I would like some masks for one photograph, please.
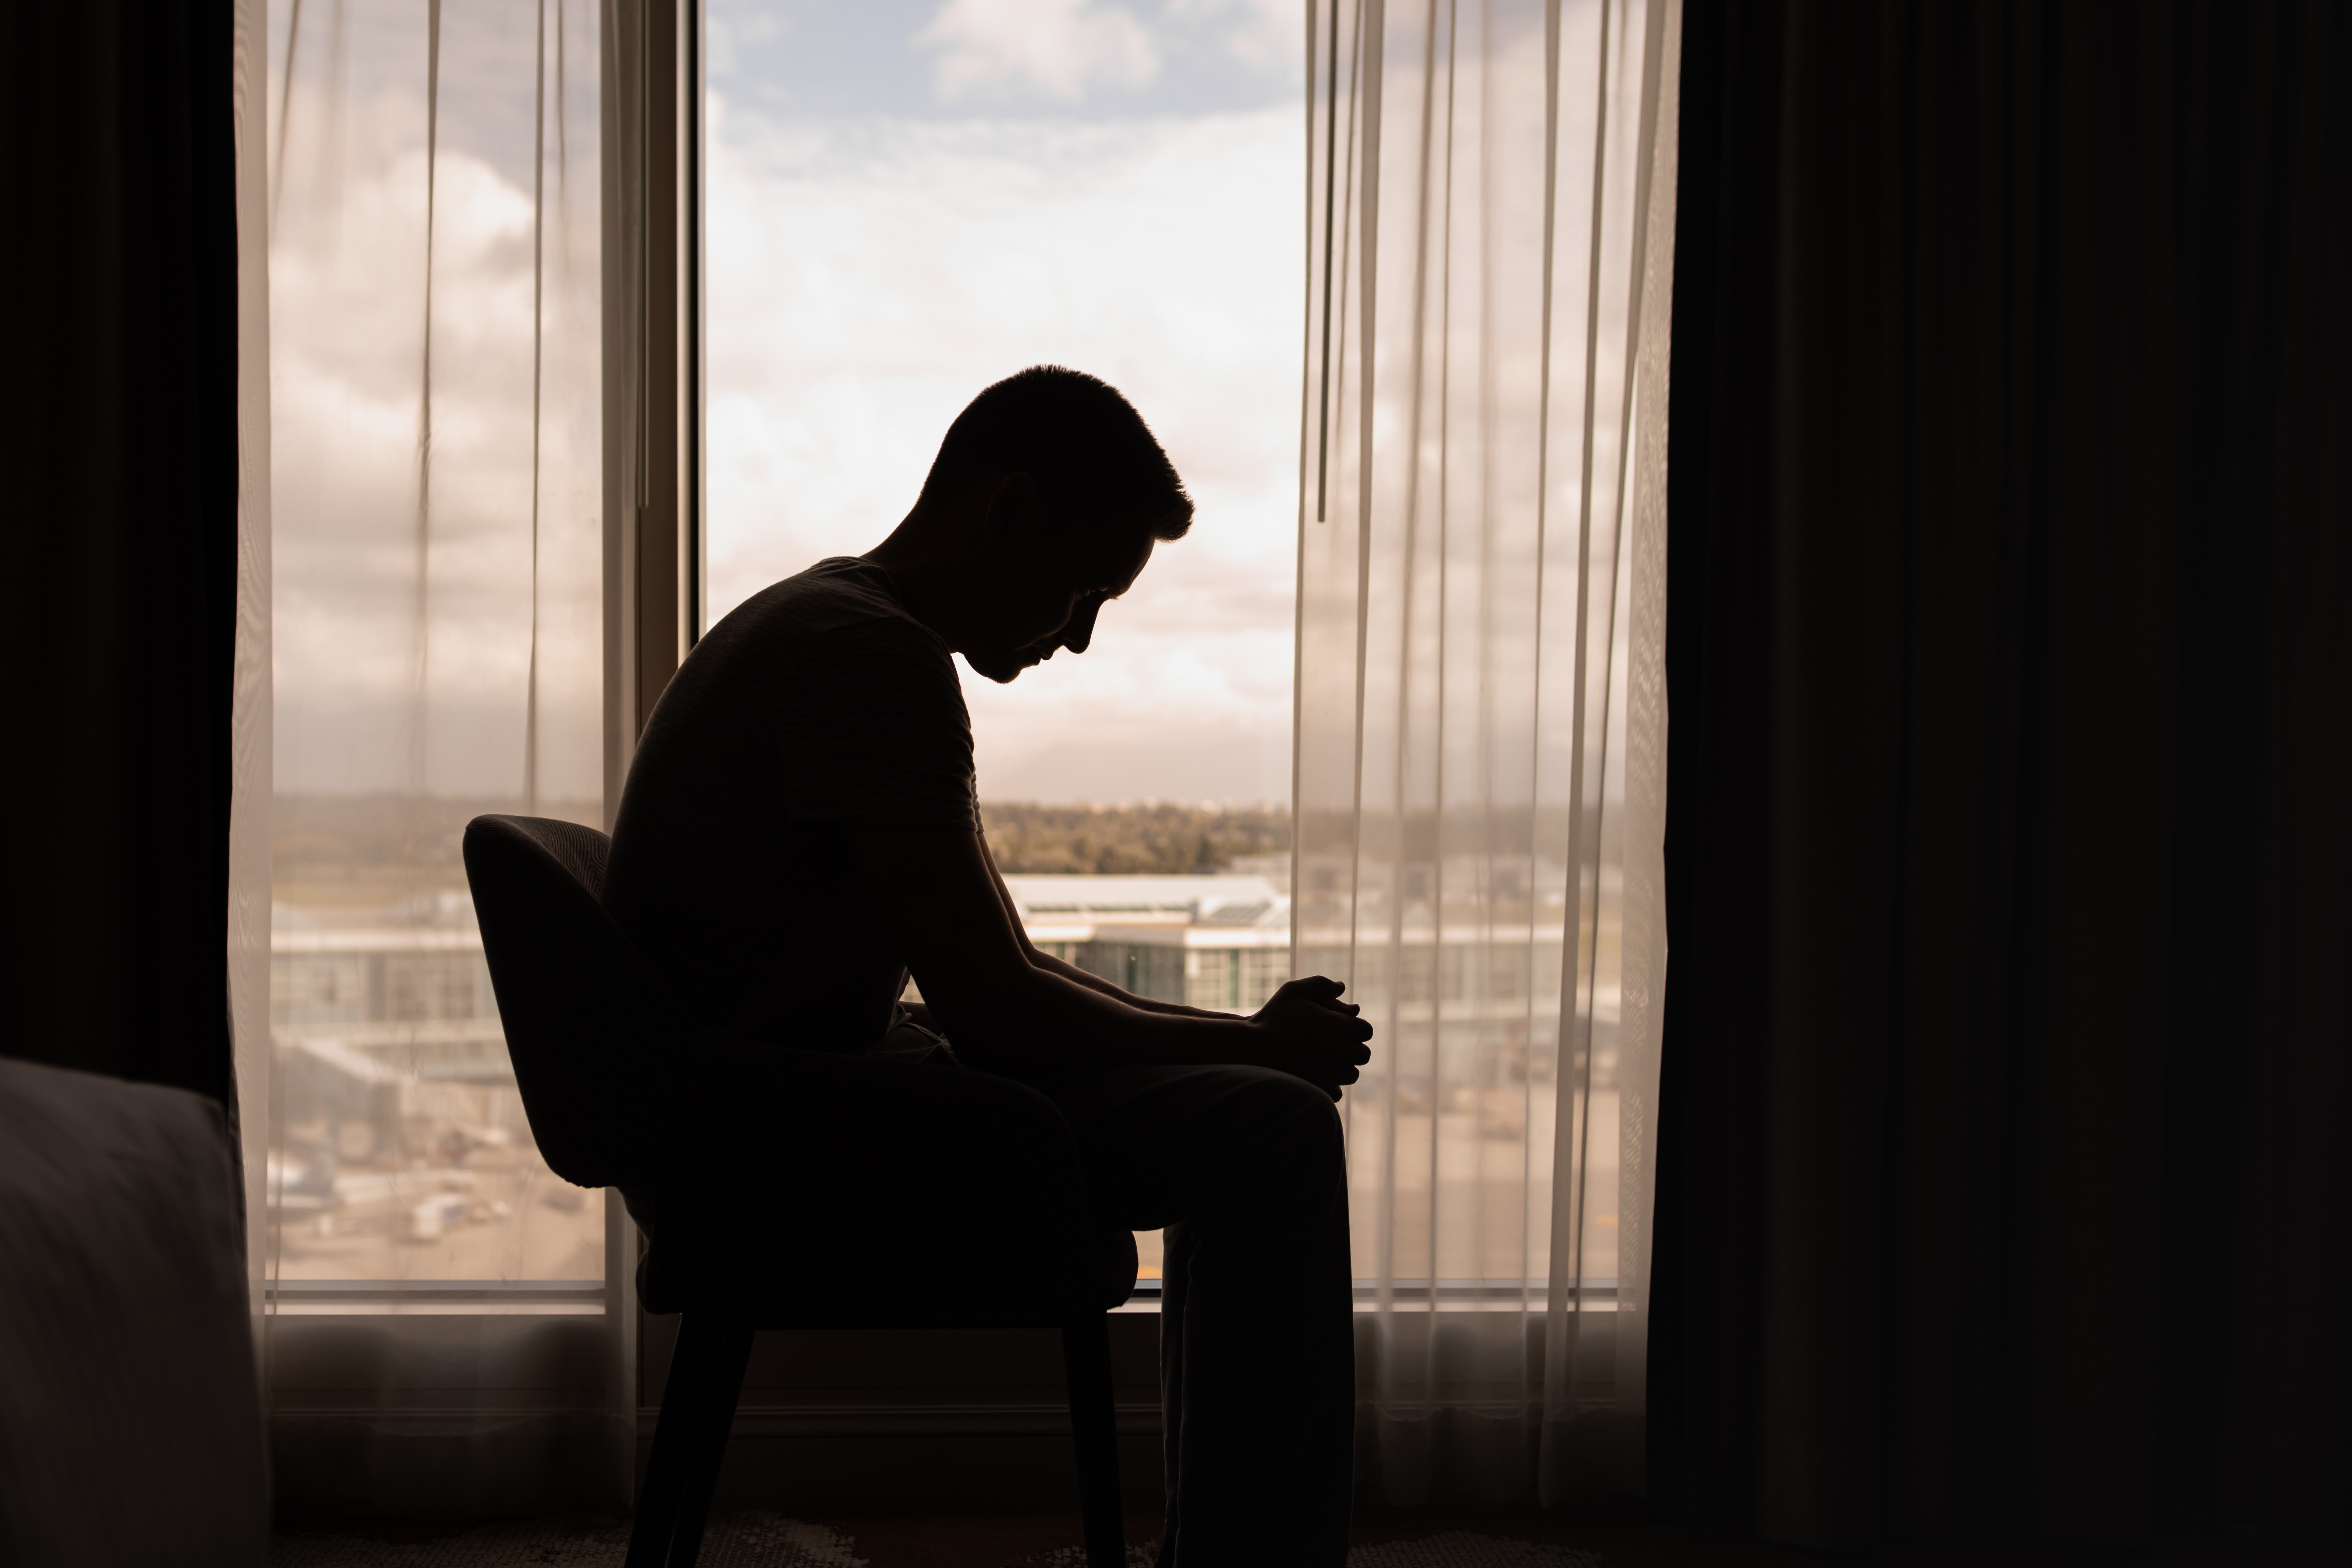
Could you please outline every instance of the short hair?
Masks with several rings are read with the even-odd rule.
[[[989,474],[1026,472],[1037,487],[1039,504],[1049,533],[1057,535],[1075,524],[1140,527],[1161,542],[1181,538],[1191,527],[1194,506],[1174,468],[1139,413],[1118,391],[1095,376],[1057,365],[1038,364],[987,387],[955,418],[922,487],[924,500],[946,500]]]

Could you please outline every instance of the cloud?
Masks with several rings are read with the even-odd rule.
[[[1030,93],[1063,102],[1077,101],[1091,87],[1140,88],[1159,74],[1160,57],[1147,28],[1128,12],[1082,0],[950,0],[913,42],[940,51],[935,68],[935,89],[941,101],[954,102],[975,98],[1005,99]]]
[[[1295,0],[1171,0],[1163,23],[1196,27],[1219,37],[1223,49],[1244,65],[1255,68],[1288,66],[1295,71],[1298,67],[1302,31],[1300,9]]]
[[[520,786],[535,649],[542,782],[553,795],[593,795],[601,780],[601,384],[595,206],[551,182],[541,287],[533,289],[533,195],[489,154],[513,152],[487,136],[472,146],[444,139],[434,173],[431,500],[424,539],[417,532],[424,380],[425,168],[422,95],[389,88],[342,105],[342,156],[329,166],[325,143],[296,142],[271,251],[275,772],[281,790],[425,787],[456,792],[510,791]],[[306,87],[295,93],[293,126],[327,128],[331,106]],[[540,401],[536,444],[532,418],[535,369]]]

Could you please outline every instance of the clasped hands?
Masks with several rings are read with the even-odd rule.
[[[1246,1022],[1261,1035],[1261,1051],[1254,1063],[1285,1071],[1317,1085],[1337,1100],[1342,1086],[1358,1081],[1360,1068],[1370,1059],[1368,1042],[1375,1031],[1361,1016],[1360,1005],[1341,1001],[1343,984],[1318,974],[1287,982]]]

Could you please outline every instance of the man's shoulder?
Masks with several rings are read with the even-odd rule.
[[[832,557],[774,584],[747,600],[713,627],[703,641],[803,644],[841,633],[876,637],[934,649],[943,659],[949,652],[934,633],[907,612],[894,580],[884,568],[855,557]]]
[[[938,713],[968,728],[951,650],[938,635],[907,612],[895,582],[885,569],[855,558],[830,558],[745,600],[700,639],[679,670],[663,704],[683,714],[708,708],[736,715],[754,710],[778,715],[834,710]]]

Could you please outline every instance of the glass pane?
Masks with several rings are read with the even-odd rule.
[[[909,509],[948,423],[981,388],[1032,363],[1060,363],[1102,376],[1128,395],[1156,430],[1200,506],[1192,535],[1160,550],[1138,587],[1106,611],[1091,651],[1032,670],[1010,688],[966,679],[991,840],[1040,946],[1148,995],[1251,1010],[1288,973],[1288,816],[1289,792],[1301,291],[1302,28],[1295,0],[1223,5],[990,6],[925,0],[860,5],[709,0],[708,16],[709,623],[777,578],[877,544]],[[1141,1237],[1146,1274],[1157,1276],[1158,1237]]]
[[[601,823],[601,506],[596,11],[587,0],[441,5],[437,48],[426,8],[397,0],[350,0],[274,17],[271,281],[275,711],[272,1212],[282,1280],[522,1282],[602,1278],[603,1200],[555,1178],[538,1157],[514,1086],[458,850],[467,820],[496,810]]]

